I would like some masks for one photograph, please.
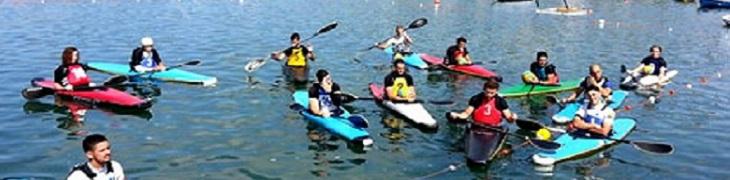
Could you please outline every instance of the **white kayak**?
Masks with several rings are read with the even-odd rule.
[[[587,15],[592,13],[592,10],[587,8],[578,8],[570,7],[572,8],[559,7],[556,7],[552,8],[546,8],[536,9],[536,13],[541,14],[559,15],[568,16],[580,16]]]
[[[369,88],[374,97],[384,106],[389,109],[394,111],[404,116],[408,119],[419,125],[424,126],[428,128],[438,128],[438,123],[422,105],[421,103],[412,102],[404,103],[397,103],[386,100],[383,100],[384,93],[384,89],[374,83],[369,84]]]
[[[725,14],[722,18],[722,19],[725,24],[725,26],[730,26],[730,14],[726,15]]]

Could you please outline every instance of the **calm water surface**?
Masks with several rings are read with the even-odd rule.
[[[534,14],[535,3],[495,3],[491,1],[444,1],[439,9],[434,9],[432,1],[390,1],[368,0],[345,1],[261,0],[222,1],[15,1],[0,1],[0,85],[0,113],[4,115],[0,120],[0,177],[64,177],[71,165],[83,161],[79,137],[72,132],[105,133],[113,143],[115,160],[121,161],[130,179],[308,179],[323,176],[339,179],[403,179],[423,177],[463,179],[488,177],[509,179],[541,177],[543,173],[536,171],[529,157],[538,151],[526,146],[484,168],[463,168],[462,126],[447,124],[442,115],[446,111],[464,108],[468,97],[478,92],[483,80],[445,72],[411,70],[422,98],[457,101],[454,105],[425,105],[441,126],[437,132],[423,132],[370,102],[362,101],[350,105],[352,111],[363,114],[370,120],[375,146],[365,152],[349,149],[345,142],[307,125],[300,116],[287,108],[294,86],[284,83],[278,63],[271,63],[248,75],[242,68],[246,62],[287,46],[289,34],[295,30],[307,35],[334,19],[339,22],[338,28],[311,41],[319,57],[312,69],[327,68],[346,91],[367,95],[366,83],[381,80],[388,70],[386,57],[378,52],[354,53],[390,35],[395,24],[405,24],[418,17],[428,17],[429,25],[409,32],[416,42],[414,50],[440,55],[459,36],[467,36],[473,59],[504,76],[504,86],[520,84],[519,74],[527,68],[537,50],[547,50],[565,80],[585,75],[588,64],[601,62],[607,75],[617,80],[621,64],[634,64],[647,54],[650,44],[663,44],[669,66],[682,72],[668,88],[675,95],[664,95],[658,105],[641,105],[644,98],[631,94],[626,104],[634,107],[619,114],[638,119],[638,129],[628,139],[667,142],[676,145],[675,153],[665,157],[640,152],[627,145],[616,146],[599,155],[557,165],[551,175],[556,178],[653,179],[665,178],[688,179],[727,179],[730,154],[728,111],[728,58],[730,54],[730,33],[719,18],[729,11],[697,11],[697,4],[654,0],[607,1],[584,0],[572,2],[595,9],[590,16],[569,17]],[[83,125],[70,123],[68,109],[54,106],[52,96],[30,102],[22,98],[19,93],[33,77],[51,77],[63,47],[70,45],[80,48],[82,61],[125,62],[141,36],[154,36],[158,50],[169,65],[195,58],[204,59],[202,65],[185,69],[218,77],[217,87],[202,87],[169,83],[161,83],[162,92],[149,112],[122,113],[101,109],[88,110]],[[547,123],[557,108],[514,98],[509,106],[523,117],[535,118]],[[541,7],[561,6],[559,1],[541,1]],[[94,80],[101,81],[109,75],[92,73]],[[455,171],[438,173],[450,165],[458,165]],[[520,144],[520,139],[509,139],[511,144]],[[606,21],[602,29],[598,24],[599,18]],[[352,61],[356,55],[361,62]]]

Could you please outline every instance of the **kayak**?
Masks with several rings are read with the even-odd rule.
[[[443,65],[443,58],[442,58],[424,53],[420,55],[423,60],[427,63],[431,65],[440,65],[448,70],[462,73],[474,76],[488,79],[495,78],[496,80],[501,82],[501,78],[497,74],[482,67],[478,65]]]
[[[562,145],[559,148],[555,150],[540,150],[540,152],[532,156],[533,162],[539,165],[548,166],[571,159],[588,156],[609,146],[617,143],[617,141],[600,138],[592,138],[567,133],[559,136],[553,141]],[[610,137],[614,139],[623,139],[630,134],[636,125],[636,120],[629,118],[615,118],[613,125],[613,133]]]
[[[410,54],[405,56],[404,59],[404,60],[407,65],[421,69],[424,69],[428,67],[428,64],[421,58],[420,54],[416,53],[412,53]],[[389,47],[383,50],[387,55],[393,56],[394,52],[392,47]]]
[[[102,87],[89,90],[55,90],[54,81],[41,78],[36,78],[31,81],[31,86],[50,90],[57,95],[73,98],[75,100],[85,101],[93,104],[114,106],[123,108],[142,109],[148,109],[152,103],[150,98],[143,99],[113,88]]]
[[[572,16],[580,16],[587,15],[592,13],[592,9],[582,8],[573,8],[567,9],[563,7],[553,7],[555,8],[550,8],[536,9],[536,13],[543,14],[557,15]]]
[[[384,99],[384,87],[381,87],[374,83],[370,83],[369,88],[376,101],[386,108],[390,110],[394,111],[412,121],[418,125],[423,126],[429,128],[438,128],[438,123],[422,105],[421,103],[395,103]]]
[[[488,129],[478,126],[471,125],[465,133],[465,148],[467,161],[470,163],[481,164],[481,165],[486,164],[495,159],[499,153],[499,151],[507,141],[506,134],[497,132],[493,130]],[[507,132],[508,128],[504,127],[499,127]]]
[[[373,141],[370,137],[369,133],[362,127],[357,127],[348,119],[352,115],[346,110],[341,108],[344,112],[340,117],[324,117],[312,114],[307,110],[301,110],[300,114],[305,117],[305,119],[327,129],[330,132],[344,138],[350,142],[354,142],[367,146],[371,145]],[[304,107],[308,107],[309,100],[307,91],[296,91],[292,96],[296,104],[298,104]]]
[[[289,82],[300,83],[305,83],[308,81],[309,73],[309,66],[297,67],[292,67],[284,65],[282,65],[281,70],[282,68],[282,73],[287,81]]]
[[[553,93],[572,90],[577,89],[581,81],[582,80],[575,80],[562,82],[559,85],[548,86],[544,85],[533,85],[525,84],[508,87],[503,89],[499,92],[500,96],[505,97],[515,97],[531,95],[535,95]]]
[[[722,19],[725,24],[725,26],[730,26],[730,14],[722,16]]]
[[[572,103],[566,104],[565,107],[556,114],[551,117],[557,123],[567,123],[573,120],[576,113],[585,102],[583,101],[577,101]],[[609,104],[609,108],[616,109],[620,108],[629,92],[621,90],[614,90],[611,97],[611,103]]]
[[[179,69],[179,68],[168,70],[167,71],[150,73],[143,75],[137,72],[131,71],[129,65],[125,64],[121,64],[100,62],[88,62],[87,66],[94,70],[115,75],[138,76],[147,78],[163,80],[163,81],[178,82],[194,84],[201,84],[204,86],[214,86],[217,82],[217,78],[203,75]]]
[[[662,81],[659,77],[655,75],[648,75],[644,76],[637,80],[631,76],[630,72],[626,72],[621,79],[621,83],[619,87],[624,90],[630,90],[643,89],[654,88],[654,85],[658,85],[663,86],[672,82],[670,81],[680,72],[677,70],[669,70],[665,73],[665,77]]]
[[[730,8],[730,1],[728,0],[699,0],[700,9],[701,8]]]

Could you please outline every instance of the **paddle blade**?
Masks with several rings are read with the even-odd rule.
[[[265,59],[255,59],[250,61],[244,66],[244,70],[250,73],[256,70],[262,66],[267,62]]]
[[[187,62],[183,65],[190,66],[194,66],[199,64],[202,62],[199,60],[194,60]]]
[[[536,131],[543,128],[545,127],[541,124],[535,121],[522,119],[517,119],[516,122],[517,126],[521,129],[532,131]]]
[[[634,141],[630,143],[635,147],[635,148],[644,152],[652,153],[657,154],[661,154],[665,155],[672,154],[674,150],[673,146],[669,144],[658,143],[648,142]]]
[[[338,24],[336,21],[334,21],[326,25],[319,29],[320,30],[316,32],[313,36],[316,36],[320,34],[325,33],[329,31],[331,31],[331,30],[336,28]]]
[[[126,76],[120,75],[116,75],[108,78],[103,82],[103,85],[107,86],[110,85],[120,84],[128,80],[129,78]]]
[[[622,73],[626,73],[627,71],[627,70],[626,66],[622,64],[620,67],[620,72]]]
[[[306,109],[305,107],[300,104],[294,103],[295,104],[292,104],[288,107],[292,110],[297,111],[302,111]]]
[[[430,100],[429,103],[436,105],[453,105],[455,102],[447,100]],[[416,102],[419,102],[419,100],[416,100]],[[422,102],[421,100],[420,102]]]
[[[535,138],[531,138],[527,140],[535,147],[539,149],[546,150],[553,150],[557,149],[561,147],[561,145],[557,143],[549,141],[541,140]]]
[[[353,115],[349,117],[348,116],[348,120],[352,123],[354,127],[359,128],[367,128],[369,127],[369,123],[368,120],[364,117],[360,115]]]
[[[358,99],[357,96],[351,95],[353,94],[345,93],[340,93],[336,94],[333,94],[334,97],[335,95],[335,99],[338,99],[341,103],[345,104],[353,102]]]
[[[423,18],[419,18],[410,23],[407,29],[414,29],[419,28],[427,24],[428,22],[428,20],[426,18],[422,17]]]
[[[35,99],[51,94],[53,91],[40,87],[29,87],[31,88],[26,88],[21,91],[21,95],[26,99],[30,100]]]
[[[546,97],[546,101],[552,104],[558,104],[559,102],[559,100],[557,96],[553,95],[549,95],[547,96]]]

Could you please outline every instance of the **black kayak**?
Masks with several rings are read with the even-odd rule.
[[[507,138],[505,133],[496,132],[496,131],[475,125],[471,125],[465,133],[466,157],[469,164],[484,165],[495,159],[502,148],[506,142]],[[507,132],[509,128],[503,127],[495,127],[501,129],[505,132]]]

